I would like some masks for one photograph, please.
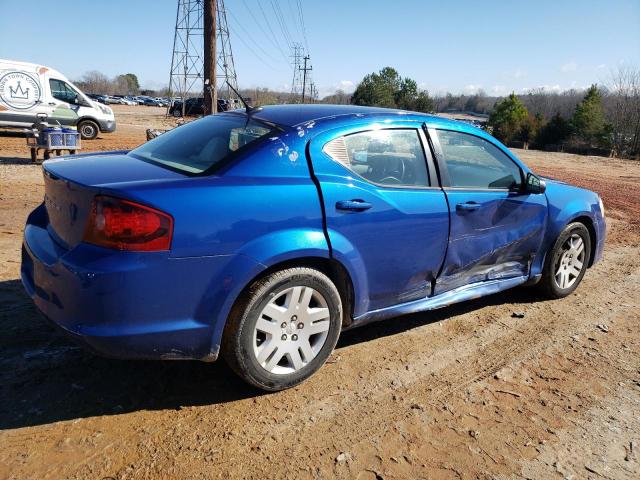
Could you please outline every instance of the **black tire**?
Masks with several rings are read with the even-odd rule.
[[[301,267],[282,270],[271,274],[251,284],[240,297],[231,311],[225,329],[221,346],[222,354],[229,366],[244,380],[254,386],[267,391],[278,391],[293,387],[303,382],[318,370],[325,362],[332,352],[336,344],[341,330],[342,318],[342,304],[340,294],[331,280],[324,274],[314,269]],[[261,313],[267,304],[280,293],[295,286],[311,287],[323,297],[329,310],[329,327],[326,339],[315,357],[300,369],[287,374],[274,374],[264,368],[258,361],[254,352],[254,330]]]
[[[572,293],[578,286],[582,280],[589,264],[591,253],[591,238],[588,230],[584,224],[578,222],[574,222],[565,227],[548,253],[546,257],[541,279],[537,286],[548,298],[557,299],[565,297]],[[573,235],[577,235],[582,239],[584,255],[582,261],[582,267],[574,282],[566,288],[561,288],[556,279],[556,274],[561,265],[561,262],[566,251],[566,244]]]
[[[95,139],[98,135],[100,130],[98,124],[91,120],[82,120],[77,124],[77,128],[79,132],[82,139],[85,140],[91,140]]]
[[[172,113],[173,117],[178,118],[182,117],[182,114],[180,109],[176,108],[175,107],[172,111]]]
[[[45,150],[43,156],[44,160],[49,160],[50,158],[50,152],[47,150]]]
[[[37,163],[37,150],[34,148],[32,148],[30,149],[31,159],[33,163]]]

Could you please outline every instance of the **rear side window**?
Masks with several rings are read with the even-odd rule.
[[[517,189],[522,183],[522,176],[520,168],[505,153],[489,142],[473,135],[453,131],[437,130],[438,139],[442,149],[446,163],[451,187],[491,189]]]
[[[202,173],[210,169],[240,149],[264,137],[274,133],[274,129],[268,125],[249,119],[245,116],[228,114],[226,115],[212,115],[186,124],[161,135],[130,152],[132,156],[163,166],[190,174]]]
[[[413,129],[388,129],[362,132],[337,138],[326,144],[323,149],[326,154],[359,176],[373,183],[386,186],[412,186],[421,187],[428,186],[428,179],[425,156],[417,130]]]

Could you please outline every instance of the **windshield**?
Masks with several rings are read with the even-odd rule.
[[[199,120],[191,122],[163,134],[133,150],[129,154],[147,161],[192,174],[202,173],[214,166],[243,147],[274,132],[273,128],[267,125],[240,115],[216,115],[205,117]]]

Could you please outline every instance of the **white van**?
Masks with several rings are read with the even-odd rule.
[[[39,114],[46,114],[48,123],[52,125],[76,126],[83,139],[93,139],[101,132],[113,132],[116,127],[113,111],[108,107],[91,100],[63,75],[51,68],[35,64],[0,59],[0,127],[28,128],[35,122]]]

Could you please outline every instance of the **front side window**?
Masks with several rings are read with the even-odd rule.
[[[451,187],[460,187],[488,189],[517,189],[522,183],[522,176],[520,168],[506,154],[489,142],[473,135],[453,131],[437,130],[438,139],[441,146],[449,175]]]
[[[65,82],[60,80],[54,79],[50,79],[49,83],[52,95],[55,99],[71,104],[75,103],[78,97],[78,93],[70,86]]]
[[[183,125],[161,135],[130,152],[130,155],[164,166],[187,173],[196,174],[204,172],[222,161],[238,150],[274,132],[274,128],[262,123],[240,115],[216,115],[206,117]]]
[[[359,176],[373,183],[388,186],[428,186],[428,179],[425,156],[417,129],[387,129],[385,130],[375,130],[348,135],[331,141],[324,146],[324,152]]]

